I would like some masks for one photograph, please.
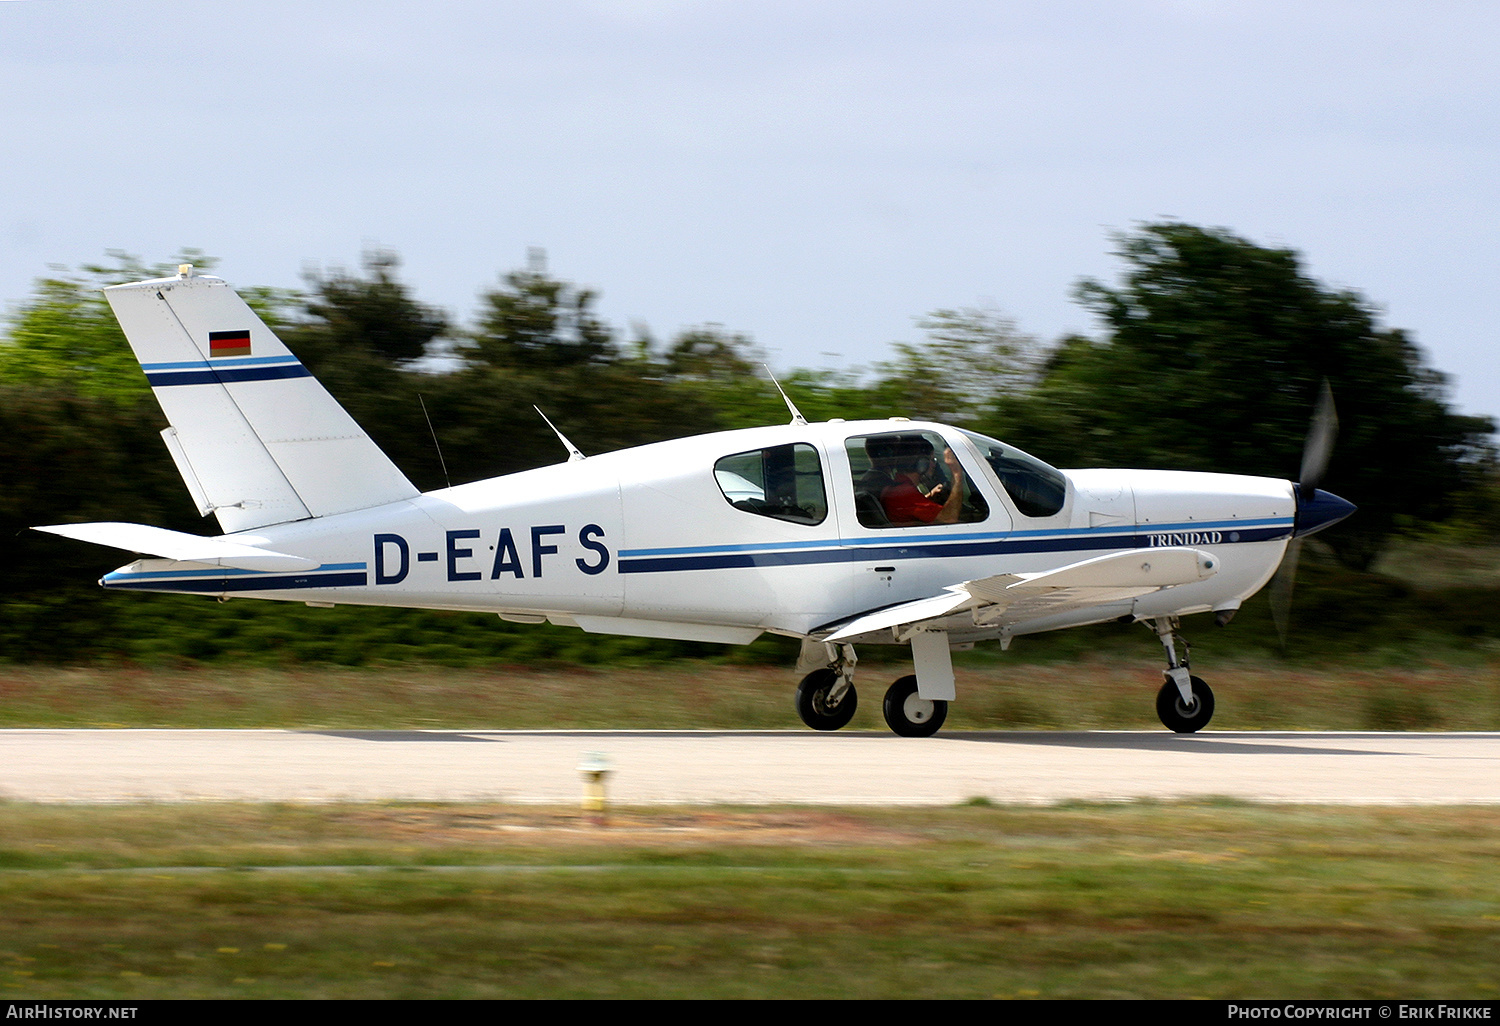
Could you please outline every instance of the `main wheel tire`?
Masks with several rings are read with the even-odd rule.
[[[857,710],[857,693],[852,685],[846,689],[837,705],[832,706],[828,704],[829,695],[840,676],[836,670],[825,668],[814,671],[803,678],[796,689],[795,704],[798,714],[805,724],[815,730],[826,731],[838,730],[848,724]]]
[[[1193,733],[1205,727],[1213,716],[1215,705],[1213,693],[1205,681],[1193,675],[1190,680],[1194,701],[1192,705],[1184,704],[1178,685],[1168,679],[1158,694],[1156,706],[1160,720],[1168,728],[1177,733]]]
[[[937,733],[946,719],[948,702],[941,700],[926,700],[919,697],[916,677],[908,675],[895,681],[885,694],[883,705],[883,715],[892,732],[904,737],[927,737]]]

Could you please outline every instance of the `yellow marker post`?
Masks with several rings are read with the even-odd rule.
[[[607,809],[606,781],[611,769],[608,757],[602,753],[585,753],[578,767],[584,779],[584,794],[582,805],[584,812],[590,814],[595,824],[605,826]]]

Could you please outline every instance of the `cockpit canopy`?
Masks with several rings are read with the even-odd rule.
[[[1053,516],[1061,511],[1066,501],[1066,477],[1048,464],[1014,447],[1005,445],[991,438],[964,430],[964,435],[976,446],[989,464],[1019,511],[1027,517],[1038,518]]]
[[[927,525],[935,522],[931,514],[945,503],[954,481],[945,462],[953,458],[951,436],[928,427],[914,425],[903,429],[849,435],[843,441],[853,480],[856,518],[863,527],[876,529]],[[808,442],[791,442],[735,453],[715,461],[714,477],[727,503],[744,512],[811,527],[825,522],[830,510],[819,450]],[[990,468],[1020,514],[1033,519],[1050,517],[1062,511],[1067,499],[1067,480],[1061,472],[1020,450],[974,432],[961,431]],[[961,483],[961,503],[944,514],[943,523],[980,523],[989,520],[991,506],[980,487],[966,473]],[[972,453],[960,452],[959,462],[972,460]]]

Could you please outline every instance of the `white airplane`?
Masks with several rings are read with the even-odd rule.
[[[103,577],[104,588],[233,597],[493,612],[509,622],[562,624],[597,633],[746,645],[765,631],[801,639],[796,707],[808,727],[831,731],[847,724],[856,710],[854,643],[910,644],[915,672],[892,683],[882,705],[887,725],[904,737],[936,733],[956,692],[950,651],[982,641],[1107,621],[1145,621],[1159,636],[1168,664],[1156,708],[1173,731],[1196,732],[1213,716],[1213,693],[1191,670],[1177,632],[1180,616],[1212,610],[1223,624],[1294,555],[1298,540],[1351,514],[1353,505],[1316,487],[1331,444],[1331,405],[1314,430],[1299,486],[1286,480],[1201,473],[1099,469],[1062,471],[996,440],[941,424],[905,420],[807,423],[791,404],[791,424],[702,435],[586,457],[558,433],[571,455],[565,463],[425,493],[419,492],[226,282],[183,266],[177,276],[114,286],[104,291],[170,423],[162,436],[201,514],[215,513],[225,534],[209,538],[124,522],[60,525],[38,530],[148,555]]]

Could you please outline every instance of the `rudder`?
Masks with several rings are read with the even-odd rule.
[[[215,512],[225,533],[371,507],[419,495],[417,489],[225,281],[212,276],[194,276],[188,268],[180,276],[108,287],[104,291],[171,425],[162,435],[201,513]]]

